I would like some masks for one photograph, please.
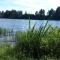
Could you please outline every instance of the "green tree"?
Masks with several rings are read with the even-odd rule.
[[[11,10],[10,17],[11,18],[17,18],[18,15],[16,10]]]
[[[3,17],[5,18],[9,18],[10,14],[10,11],[6,10],[6,12],[3,12]]]
[[[37,12],[36,10],[35,15],[38,15],[38,11]]]
[[[55,12],[55,11],[56,10],[52,9],[47,12],[48,18],[49,19],[50,19],[54,18]]]
[[[56,10],[55,19],[56,19],[60,20],[60,8],[59,6]]]
[[[39,11],[39,15],[40,19],[44,19],[45,17],[45,11],[46,10],[42,9]]]
[[[45,10],[43,9],[42,8],[39,12],[40,15],[45,16]]]

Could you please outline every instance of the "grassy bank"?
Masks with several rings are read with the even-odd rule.
[[[47,24],[49,22],[47,22],[43,28],[41,25],[39,29],[35,29],[35,24],[32,29],[31,29],[26,32],[16,32],[16,45],[13,47],[12,47],[9,45],[6,46],[8,47],[2,48],[3,50],[0,50],[1,51],[0,56],[0,60],[59,60],[60,58],[60,28],[54,27],[54,28]],[[3,53],[1,52],[3,51]]]

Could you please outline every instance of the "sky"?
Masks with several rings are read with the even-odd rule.
[[[18,10],[22,10],[23,12],[27,11],[29,13],[35,13],[35,11],[39,11],[41,9],[45,9],[46,12],[52,8],[56,10],[57,7],[60,6],[60,0],[0,0],[0,11],[5,10],[3,11],[8,10],[12,10],[13,9]]]

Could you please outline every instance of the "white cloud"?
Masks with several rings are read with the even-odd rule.
[[[26,10],[34,12],[34,11],[39,10],[42,8],[46,10],[47,12],[47,10],[52,8],[56,9],[57,6],[60,6],[60,1],[58,0],[13,0],[13,4],[18,5],[16,6],[21,6],[25,7]]]
[[[60,6],[60,1],[59,0],[0,0],[0,4],[3,4],[6,9],[16,9],[16,10],[19,10],[19,9],[23,11],[28,11],[28,12],[31,12],[34,13],[36,10],[40,10],[42,8],[42,9],[45,9],[46,11],[52,8],[56,9],[57,8],[57,6]],[[3,5],[0,5],[1,8],[2,8],[1,6]],[[4,5],[4,4],[6,4]],[[6,5],[6,6],[5,6]]]

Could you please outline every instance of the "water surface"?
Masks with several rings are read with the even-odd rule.
[[[13,29],[15,31],[26,31],[29,27],[29,20],[24,19],[26,20],[22,19],[0,19],[0,27],[8,29]],[[31,27],[35,24],[35,27],[38,28],[39,28],[40,25],[41,27],[42,22],[44,26],[47,20],[30,20],[30,21],[31,25],[30,23]],[[49,24],[54,27],[56,27],[56,26],[60,28],[60,21],[52,20],[54,21],[49,20],[48,23]]]

